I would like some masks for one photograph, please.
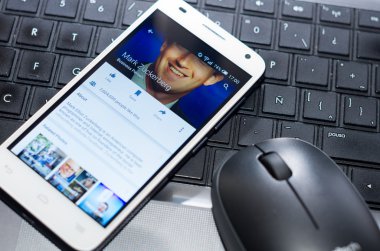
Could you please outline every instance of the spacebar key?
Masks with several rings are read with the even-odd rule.
[[[331,157],[342,159],[353,160],[376,163],[380,163],[380,156],[379,152],[380,146],[380,134],[376,133],[357,131],[350,130],[339,128],[323,127],[323,135],[322,150],[324,151]]]

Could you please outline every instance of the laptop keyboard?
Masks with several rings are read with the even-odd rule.
[[[380,12],[287,0],[187,0],[193,6],[258,52],[265,60],[267,67],[262,85],[242,104],[240,108],[175,175],[173,181],[206,186],[211,186],[213,173],[235,152],[245,147],[270,138],[279,137],[296,137],[312,143],[323,150],[336,161],[372,208],[380,208],[380,159],[379,108],[380,86]],[[152,4],[152,1],[114,0],[0,0],[0,143],[4,140],[53,96]]]

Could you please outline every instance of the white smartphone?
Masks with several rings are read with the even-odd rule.
[[[221,125],[223,120],[235,106],[241,103],[263,73],[265,68],[263,60],[252,50],[181,0],[159,0],[148,10],[102,53],[6,141],[0,148],[0,193],[3,200],[61,248],[81,250],[91,250],[103,248],[171,176],[181,162],[193,152]]]

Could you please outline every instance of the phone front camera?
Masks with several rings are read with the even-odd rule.
[[[184,13],[188,12],[185,10],[187,9],[185,9],[181,7],[179,7],[179,10],[183,12]]]
[[[251,55],[250,54],[246,54],[245,57],[246,59],[250,59],[251,57]]]

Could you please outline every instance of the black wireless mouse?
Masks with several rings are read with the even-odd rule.
[[[365,202],[337,165],[322,151],[310,144],[300,140],[285,138],[279,138],[265,141],[242,150],[230,158],[219,170],[214,177],[212,191],[213,215],[226,250],[303,251],[307,250],[341,251],[380,250],[380,232]]]

